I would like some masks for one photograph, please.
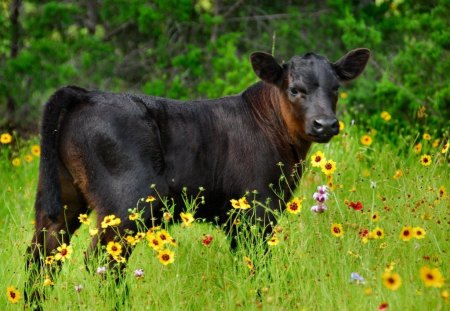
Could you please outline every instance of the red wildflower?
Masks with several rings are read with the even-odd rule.
[[[383,302],[383,303],[379,305],[378,310],[381,311],[387,311],[388,309],[388,304],[387,302]]]
[[[358,233],[361,238],[362,238],[368,235],[369,234],[369,230],[365,228],[361,228]]]
[[[211,243],[213,239],[213,237],[209,234],[205,234],[207,235],[203,235],[202,242],[203,245],[205,246],[209,246]]]
[[[357,203],[351,201],[348,206],[351,208],[352,208],[357,211],[361,211],[363,208],[363,206],[361,202],[360,201],[356,202]]]

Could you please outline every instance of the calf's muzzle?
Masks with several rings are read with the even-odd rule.
[[[320,118],[322,119],[317,119],[313,121],[312,133],[311,134],[315,136],[322,137],[330,137],[338,134],[339,132],[339,123],[337,119],[335,118]]]

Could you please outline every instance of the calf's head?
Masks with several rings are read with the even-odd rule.
[[[279,90],[282,116],[288,128],[290,134],[294,140],[301,139],[312,142],[327,142],[335,135],[339,133],[339,123],[336,117],[336,106],[338,98],[338,91],[341,83],[352,80],[362,73],[370,57],[370,51],[364,48],[360,48],[351,51],[334,63],[329,62],[326,58],[313,53],[308,53],[302,56],[295,56],[286,63],[281,65],[268,53],[258,52],[251,54],[251,62],[254,70],[258,77],[267,83],[276,86]]]

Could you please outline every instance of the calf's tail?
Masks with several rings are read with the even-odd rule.
[[[73,86],[68,86],[59,89],[53,94],[45,105],[43,115],[41,129],[41,147],[40,170],[40,189],[37,199],[41,208],[44,210],[51,220],[55,221],[62,210],[61,193],[58,168],[59,164],[58,152],[59,146],[59,132],[61,119],[64,112],[71,107],[87,99],[87,91],[81,88]]]

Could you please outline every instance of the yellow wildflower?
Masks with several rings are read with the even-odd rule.
[[[325,157],[325,156],[322,151],[318,151],[310,157],[311,161],[311,165],[314,167],[321,167],[322,163],[326,160]]]
[[[427,266],[423,266],[420,270],[420,276],[426,287],[430,287],[441,288],[444,284],[444,279],[438,268],[430,268]]]
[[[12,136],[8,133],[3,133],[2,135],[1,133],[0,139],[0,143],[3,144],[7,144],[11,143],[12,139]]]
[[[15,287],[11,286],[7,288],[7,293],[6,293],[8,301],[9,301],[14,304],[18,303],[18,302],[20,299],[20,293]]]
[[[387,121],[391,120],[391,116],[389,112],[385,111],[384,110],[381,114],[381,117],[384,121],[388,122]]]

